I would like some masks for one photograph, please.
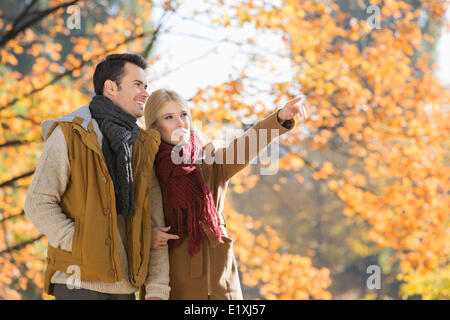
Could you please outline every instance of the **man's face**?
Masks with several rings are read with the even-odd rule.
[[[124,74],[120,82],[120,87],[118,87],[116,83],[110,80],[105,81],[104,95],[111,99],[114,103],[136,118],[143,116],[146,101],[149,96],[146,90],[147,88],[145,71],[143,69],[132,63],[126,62],[124,66]]]

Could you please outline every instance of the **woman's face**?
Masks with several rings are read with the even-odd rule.
[[[160,132],[162,140],[167,143],[174,145],[176,145],[180,143],[189,141],[190,133],[190,122],[187,108],[180,104],[174,101],[168,101],[159,112],[157,116],[156,129]]]

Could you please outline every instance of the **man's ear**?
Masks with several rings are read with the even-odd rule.
[[[107,79],[104,83],[104,94],[109,94],[107,95],[115,96],[118,88],[117,89],[117,85],[114,81]]]

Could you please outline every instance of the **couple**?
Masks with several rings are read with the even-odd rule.
[[[300,99],[294,99],[252,128],[258,136],[261,128],[269,131],[266,143],[259,143],[254,155],[250,149],[245,134],[232,141],[228,147],[215,150],[211,153],[218,161],[198,164],[199,156],[205,148],[193,128],[189,110],[184,99],[174,91],[161,89],[148,95],[145,75],[146,61],[138,54],[111,54],[96,66],[93,78],[95,95],[89,104],[57,119],[44,121],[42,127],[45,144],[25,201],[25,213],[39,231],[48,238],[47,263],[44,280],[44,290],[58,299],[132,300],[140,289],[140,299],[243,299],[231,240],[228,236],[222,211],[229,179],[245,167],[274,139],[293,128],[295,124],[294,116],[299,113],[302,119],[309,117],[309,110],[296,104]],[[245,147],[245,163],[224,161],[228,149],[237,147],[242,141]],[[183,163],[174,163],[171,151],[177,151]],[[146,130],[141,129],[136,122],[144,114]]]

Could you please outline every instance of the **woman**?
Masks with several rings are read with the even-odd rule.
[[[155,172],[161,188],[165,220],[171,228],[170,232],[181,238],[169,241],[170,287],[170,299],[183,299],[201,300],[212,299],[231,300],[243,298],[236,263],[232,247],[234,241],[228,236],[224,217],[222,213],[228,182],[232,177],[245,167],[274,139],[293,128],[295,124],[294,115],[299,114],[304,119],[310,115],[306,107],[297,105],[301,98],[290,101],[284,107],[258,123],[241,136],[233,140],[228,147],[219,149],[213,153],[214,161],[208,161],[201,155],[207,148],[203,146],[192,125],[192,120],[185,100],[173,90],[160,89],[153,92],[147,101],[144,115],[147,129],[157,129],[161,135],[161,144],[155,159]],[[167,242],[168,234],[156,231],[153,242],[163,248]],[[245,138],[254,132],[258,138],[257,147],[250,148],[251,138]],[[237,160],[241,151],[245,151],[244,162]],[[263,130],[267,141],[261,140]],[[244,150],[238,150],[238,146],[244,146]],[[232,154],[231,160],[228,153]]]

